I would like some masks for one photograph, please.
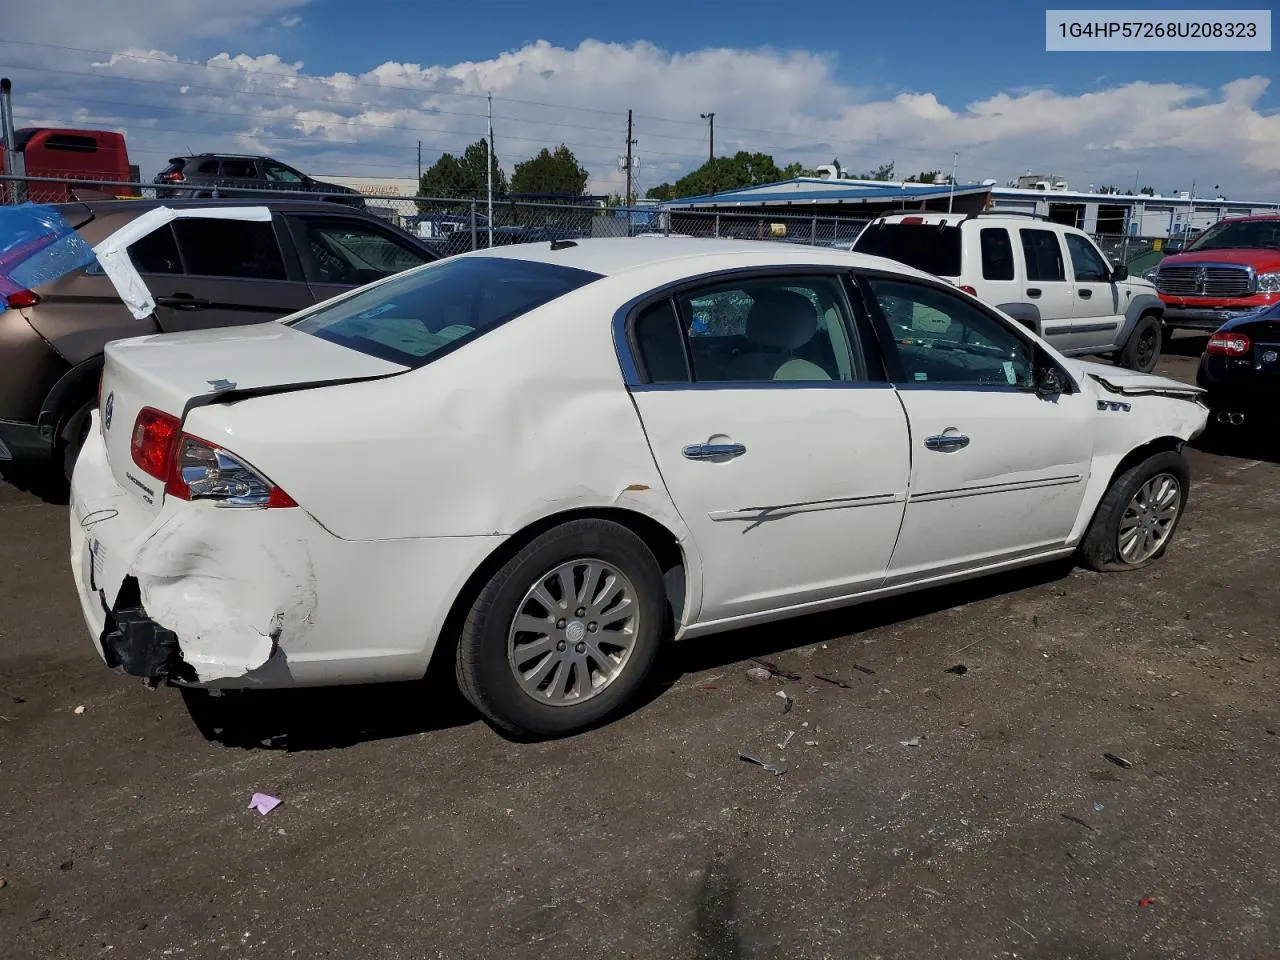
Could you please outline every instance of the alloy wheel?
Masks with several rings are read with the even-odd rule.
[[[1173,531],[1181,507],[1182,492],[1178,480],[1169,473],[1160,473],[1146,481],[1135,493],[1121,516],[1117,538],[1117,547],[1120,558],[1126,563],[1137,564],[1149,559],[1165,546]]]

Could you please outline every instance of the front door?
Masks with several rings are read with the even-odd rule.
[[[1059,232],[1051,227],[1021,227],[1018,231],[1024,270],[1025,284],[1022,291],[1026,301],[1037,308],[1041,318],[1040,334],[1058,350],[1068,349],[1075,300],[1074,281],[1068,278],[1066,263]]]
[[[1065,231],[1064,238],[1069,253],[1075,281],[1075,300],[1071,329],[1066,345],[1069,350],[1085,350],[1116,343],[1123,311],[1119,303],[1119,289],[1112,281],[1112,271],[1104,257],[1084,235]]]
[[[904,522],[889,570],[889,583],[917,580],[1052,549],[1066,543],[1082,502],[1092,455],[1091,404],[1079,391],[1045,399],[1032,391],[1036,345],[1007,321],[954,293],[926,283],[870,274],[865,280],[868,302],[880,312],[882,338],[892,352],[886,359],[910,424],[912,466]]]
[[[631,335],[645,381],[631,389],[661,475],[697,546],[703,564],[703,597],[698,622],[718,621],[855,594],[881,585],[901,521],[908,473],[906,418],[893,389],[881,378],[873,379],[842,278],[834,274],[768,274],[711,280],[652,304],[631,318]]]

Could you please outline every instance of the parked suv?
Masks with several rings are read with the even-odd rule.
[[[1145,373],[1153,370],[1161,354],[1163,304],[1150,281],[1129,277],[1126,265],[1111,265],[1084,231],[1032,215],[919,213],[890,215],[873,220],[852,244],[854,250],[895,260],[934,274],[995,307],[1032,330],[1065,355],[1112,354],[1119,364]]]
[[[1145,276],[1154,282],[1165,305],[1166,326],[1213,331],[1234,318],[1266,308],[1280,301],[1280,215],[1226,219],[1212,226],[1178,253],[1165,258]]]
[[[171,158],[168,166],[154,178],[157,197],[183,197],[206,198],[215,196],[223,198],[261,197],[264,190],[276,190],[297,193],[322,193],[328,195],[323,198],[361,208],[365,207],[364,197],[351,188],[318,181],[279,161],[263,156],[206,153],[192,156]],[[181,189],[174,187],[166,189],[166,184],[181,185]]]
[[[439,259],[422,241],[371,215],[320,201],[273,201],[263,204],[271,213],[270,221],[190,216],[159,225],[127,246],[128,257],[156,306],[144,320],[135,319],[98,261],[0,301],[0,424],[0,460],[59,458],[69,477],[95,398],[106,342],[134,336],[263,322],[287,315],[359,285]],[[90,246],[98,244],[160,205],[175,211],[216,209],[226,215],[248,210],[242,202],[134,200],[62,204],[54,207]]]

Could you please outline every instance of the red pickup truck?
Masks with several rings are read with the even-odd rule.
[[[1223,220],[1211,227],[1181,251],[1162,260],[1146,277],[1154,283],[1165,306],[1163,319],[1166,327],[1214,331],[1224,323],[1242,314],[1265,308],[1280,301],[1280,215],[1265,215]]]
[[[27,198],[35,202],[56,203],[77,200],[133,197],[136,191],[123,185],[137,178],[131,169],[123,135],[112,131],[48,128],[23,128],[15,131],[15,148],[24,156],[26,177],[92,181],[80,186],[34,180],[25,182]],[[13,181],[0,181],[0,203],[12,202],[15,198]],[[3,143],[0,139],[0,173],[11,173]]]

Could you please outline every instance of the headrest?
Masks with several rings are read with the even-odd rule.
[[[745,334],[748,339],[759,344],[786,349],[794,349],[808,343],[817,331],[817,311],[811,300],[797,292],[785,290],[764,290],[752,294],[754,302],[746,318]]]

